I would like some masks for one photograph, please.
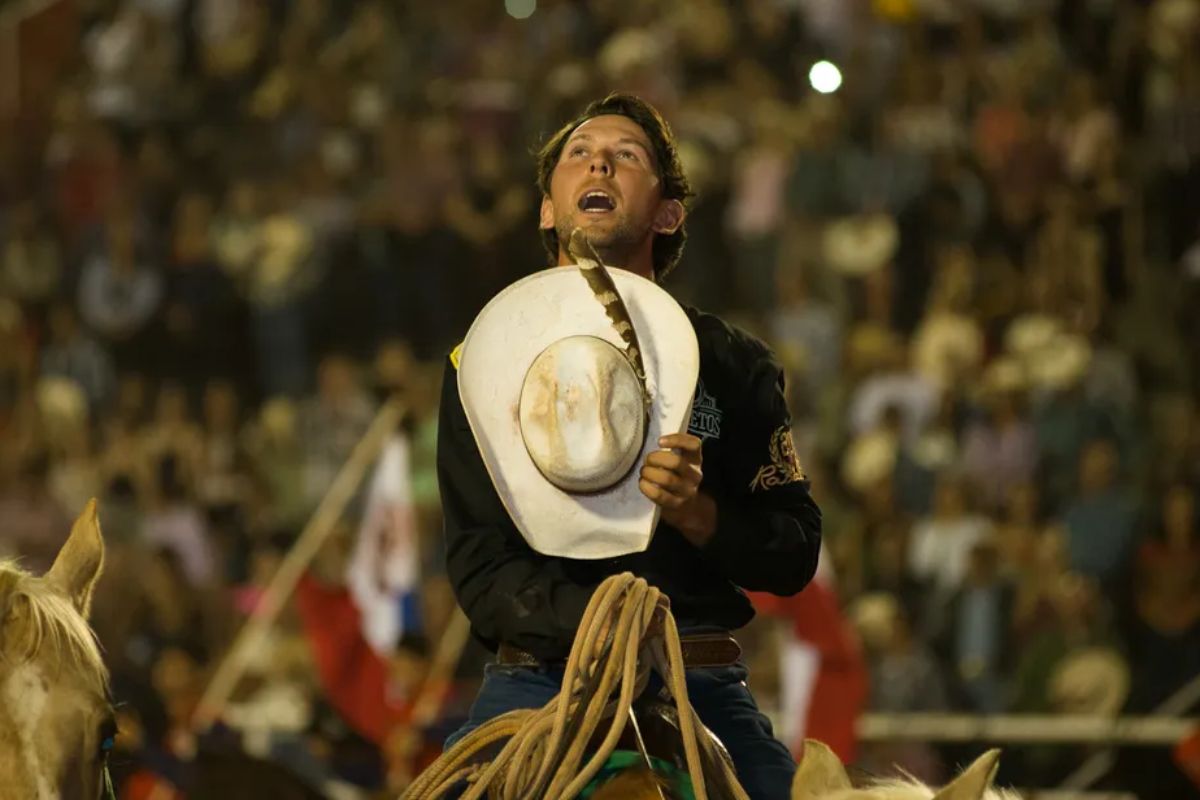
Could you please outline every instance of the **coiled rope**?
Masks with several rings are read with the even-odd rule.
[[[493,800],[572,800],[593,779],[615,749],[634,702],[647,685],[651,666],[659,673],[675,704],[690,778],[696,800],[709,800],[706,776],[714,778],[713,797],[748,800],[727,757],[697,721],[687,695],[683,658],[677,627],[660,591],[629,572],[607,578],[596,590],[582,618],[565,669],[561,692],[541,709],[511,711],[478,727],[435,761],[413,783],[403,797],[409,800],[439,800],[464,779],[469,783],[462,800],[479,800],[486,795]],[[604,719],[611,714],[611,722],[600,746],[585,760],[586,750]],[[507,740],[491,762],[479,762],[479,756]],[[661,635],[651,627],[657,614],[661,616]]]

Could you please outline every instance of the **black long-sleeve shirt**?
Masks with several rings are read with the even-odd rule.
[[[547,661],[567,656],[578,624],[594,589],[608,575],[631,570],[666,593],[680,628],[708,626],[733,630],[747,624],[754,612],[742,589],[786,596],[800,591],[815,573],[821,534],[821,516],[803,476],[792,443],[781,368],[764,343],[711,315],[687,309],[699,342],[700,375],[688,431],[704,440],[701,490],[716,500],[717,530],[703,547],[696,547],[665,522],[660,522],[646,551],[612,559],[578,560],[540,555],[527,544],[508,515],[489,478],[460,401],[454,356],[447,361],[439,419],[438,473],[443,505],[449,578],[478,639],[491,648],[504,641]]]

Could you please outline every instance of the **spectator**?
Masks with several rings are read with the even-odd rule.
[[[338,470],[369,425],[374,415],[373,402],[360,384],[356,365],[343,355],[330,355],[323,358],[318,368],[317,393],[307,400],[300,412],[300,439],[305,451],[305,492],[309,506],[314,507],[327,490]]]
[[[56,504],[47,487],[48,462],[45,455],[29,455],[16,473],[0,491],[0,546],[0,558],[12,558],[19,554],[27,557],[26,568],[33,570],[48,570],[65,533],[69,531],[70,521]]]
[[[69,428],[59,437],[59,449],[54,454],[47,479],[51,494],[58,508],[65,511],[83,508],[89,500],[102,494],[101,470],[96,455],[95,438],[89,425],[84,424]]]
[[[178,483],[177,489],[190,494],[194,490],[200,467],[201,447],[202,442],[200,429],[193,420],[187,396],[182,387],[176,384],[165,383],[159,388],[155,419],[143,429],[141,446],[143,462],[153,471],[161,470],[164,464],[170,464],[171,480]]]
[[[925,646],[914,630],[906,613],[886,597],[880,598],[879,622],[864,632],[864,642],[868,648],[871,677],[868,708],[874,711],[896,713],[941,711],[948,708],[948,692],[939,666],[931,651]],[[932,779],[940,770],[936,753],[931,746],[925,744],[879,745],[865,753],[864,761],[882,770],[900,769],[913,775]]]
[[[1124,699],[1128,678],[1120,656],[1115,651],[1109,610],[1095,583],[1075,573],[1065,572],[1059,576],[1048,597],[1050,614],[1041,630],[1021,649],[1014,675],[1012,710],[1025,713],[1115,713]],[[1069,769],[1078,756],[1069,749],[1051,746],[1032,749],[1026,756],[1023,768],[1032,778],[1041,782],[1053,781]],[[1112,687],[1108,670],[1100,672],[1100,682],[1090,680],[1086,682],[1077,674],[1073,685],[1063,681],[1073,663],[1083,663],[1084,658],[1115,666],[1117,683],[1125,682],[1124,686]],[[1073,696],[1073,692],[1094,692],[1080,705]],[[1116,688],[1116,698],[1112,696],[1111,688]]]
[[[166,338],[164,371],[182,381],[194,395],[200,391],[206,379],[215,375],[242,377],[243,358],[238,357],[240,336],[244,323],[242,310],[228,274],[221,269],[214,247],[215,238],[211,202],[206,195],[194,192],[183,195],[175,207],[170,240],[170,266],[166,276],[164,307],[164,323]]]
[[[293,191],[285,180],[271,185],[243,181],[235,186],[229,194],[217,225],[217,254],[223,266],[249,303],[261,390],[268,395],[285,394],[296,396],[304,390],[309,356],[306,323],[303,303],[316,278],[312,232],[295,212]]]
[[[70,304],[58,303],[51,308],[49,318],[49,341],[43,351],[41,359],[41,375],[69,378],[82,388],[88,401],[91,412],[97,414],[102,411],[115,392],[115,376],[112,362],[108,352],[94,339],[81,329],[75,310]]]
[[[913,335],[912,356],[914,370],[933,386],[943,389],[957,384],[974,373],[983,361],[983,333],[975,319],[969,313],[975,272],[974,255],[962,247],[943,250],[926,314]]]
[[[92,254],[85,264],[80,278],[78,303],[81,317],[87,325],[97,332],[112,350],[118,369],[145,368],[153,364],[152,324],[161,302],[163,291],[161,275],[146,262],[144,248],[139,247],[133,221],[125,214],[110,219],[102,249]]]
[[[1047,712],[1061,709],[1062,697],[1056,696],[1053,680],[1055,670],[1070,654],[1093,646],[1112,644],[1112,637],[1107,627],[1109,610],[1095,583],[1075,573],[1067,572],[1061,575],[1051,597],[1053,613],[1044,630],[1031,641],[1021,653],[1015,676],[1013,709],[1028,712]]]
[[[139,431],[118,419],[104,421],[101,434],[100,475],[103,502],[107,512],[106,519],[112,519],[113,523],[106,522],[106,535],[117,540],[130,539],[140,532],[142,506],[150,496],[151,470],[145,459]]]
[[[999,556],[1001,573],[1020,586],[1030,579],[1036,571],[1041,550],[1047,537],[1052,535],[1044,515],[1043,505],[1037,484],[1032,480],[1013,486],[999,513],[995,540]]]
[[[1138,550],[1133,584],[1135,620],[1129,632],[1133,677],[1130,711],[1154,712],[1200,671],[1200,539],[1197,535],[1196,489],[1179,483],[1166,489],[1162,498],[1161,519],[1153,535],[1144,540]]]
[[[1015,489],[1032,479],[1037,462],[1036,437],[1032,425],[1024,414],[1023,378],[1018,365],[997,361],[983,378],[985,417],[968,426],[963,435],[962,465],[964,474],[973,484],[988,509],[998,509]]]
[[[1115,580],[1125,565],[1132,546],[1136,519],[1134,504],[1128,493],[1117,485],[1119,463],[1117,451],[1110,441],[1093,439],[1085,448],[1080,458],[1078,495],[1065,509],[1064,515],[1071,567],[1087,577],[1106,582]]]
[[[1007,699],[1004,680],[1013,650],[1009,636],[1011,630],[1014,595],[1012,586],[1002,577],[995,543],[991,540],[982,540],[970,550],[966,579],[963,586],[950,602],[949,622],[943,635],[948,642],[950,655],[969,708],[980,713],[999,713],[1004,710]]]
[[[149,509],[144,519],[142,537],[148,544],[169,549],[178,559],[182,574],[192,586],[201,587],[213,580],[216,564],[204,519],[190,499],[179,472],[178,462],[169,454],[158,462],[157,480]]]
[[[26,201],[17,204],[10,212],[7,227],[0,239],[0,295],[6,295],[18,301],[32,312],[43,312],[58,289],[62,273],[62,262],[59,244],[34,202]]]
[[[1056,186],[1046,196],[1046,218],[1033,243],[1030,268],[1045,279],[1048,306],[1076,331],[1090,334],[1098,325],[1106,303],[1103,263],[1105,255],[1099,231],[1080,214],[1079,197],[1068,186]]]
[[[274,398],[262,406],[257,419],[244,431],[245,446],[258,492],[264,493],[267,507],[264,511],[265,520],[260,520],[261,527],[270,530],[298,530],[309,507],[305,479],[304,447],[299,436],[296,407],[287,398]]]
[[[239,401],[235,387],[227,381],[211,380],[205,389],[203,401],[203,417],[197,460],[197,498],[211,523],[221,526],[237,525],[239,519],[239,511],[247,496],[248,486],[246,474],[247,458],[242,446]]]
[[[733,168],[728,224],[738,257],[739,305],[763,315],[774,303],[775,287],[772,278],[778,258],[783,219],[785,182],[791,170],[793,144],[789,132],[791,119],[787,109],[776,103],[764,102],[754,109],[752,115],[752,139]]]
[[[1195,490],[1185,485],[1175,485],[1164,494],[1161,515],[1161,536],[1151,537],[1139,546],[1137,558],[1137,609],[1141,621],[1164,636],[1178,635],[1190,630],[1200,622],[1200,540],[1197,534],[1197,513]]]
[[[777,351],[794,365],[800,385],[798,394],[799,406],[792,404],[794,408],[813,408],[815,399],[834,381],[842,347],[842,333],[836,309],[813,295],[810,279],[806,269],[781,265],[776,274],[777,304],[770,321],[771,337]]]
[[[486,264],[475,267],[479,277],[487,287],[498,282],[496,289],[502,288],[510,276],[503,268],[507,260],[505,247],[513,244],[514,235],[528,234],[526,230],[518,232],[518,226],[525,222],[532,208],[530,193],[514,175],[497,144],[483,140],[469,149],[469,161],[462,183],[447,197],[445,217],[447,224],[482,257]],[[499,274],[487,275],[498,270]]]
[[[894,342],[883,346],[879,370],[865,379],[857,388],[846,412],[853,430],[858,435],[877,427],[877,423],[893,408],[898,414],[901,425],[899,432],[901,437],[910,442],[915,440],[937,411],[939,393],[937,386],[910,366],[902,350]]]
[[[992,525],[988,519],[970,510],[966,488],[961,479],[948,473],[939,478],[935,493],[932,514],[915,524],[908,553],[909,568],[916,577],[927,582],[939,593],[954,592],[961,587],[966,576],[971,551],[991,533]]]
[[[1067,178],[1078,184],[1095,177],[1102,159],[1102,154],[1117,142],[1118,124],[1113,110],[1100,102],[1095,77],[1089,72],[1080,70],[1068,78],[1065,90],[1065,100],[1060,116],[1051,124],[1052,136],[1060,150]]]

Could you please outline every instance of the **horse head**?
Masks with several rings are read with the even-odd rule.
[[[887,779],[875,781],[864,787],[854,788],[841,761],[826,745],[814,740],[806,740],[792,787],[792,800],[1021,800],[1015,793],[992,788],[992,782],[998,767],[1000,750],[992,749],[980,756],[954,780],[938,791],[913,779]]]
[[[115,729],[112,706],[108,694],[108,675],[95,638],[87,622],[92,594],[104,562],[104,547],[93,499],[80,515],[49,571],[42,577],[31,575],[12,562],[0,562],[0,783],[6,796],[44,800],[95,800],[106,789],[105,768]]]

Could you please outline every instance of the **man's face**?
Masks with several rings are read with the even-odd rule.
[[[625,267],[629,258],[643,248],[650,248],[654,233],[671,234],[682,224],[684,213],[682,203],[662,198],[662,186],[649,137],[635,121],[619,115],[604,115],[585,121],[568,137],[552,176],[549,196],[543,199],[540,222],[542,228],[554,228],[564,246],[575,227],[582,227],[592,244],[606,260]]]

